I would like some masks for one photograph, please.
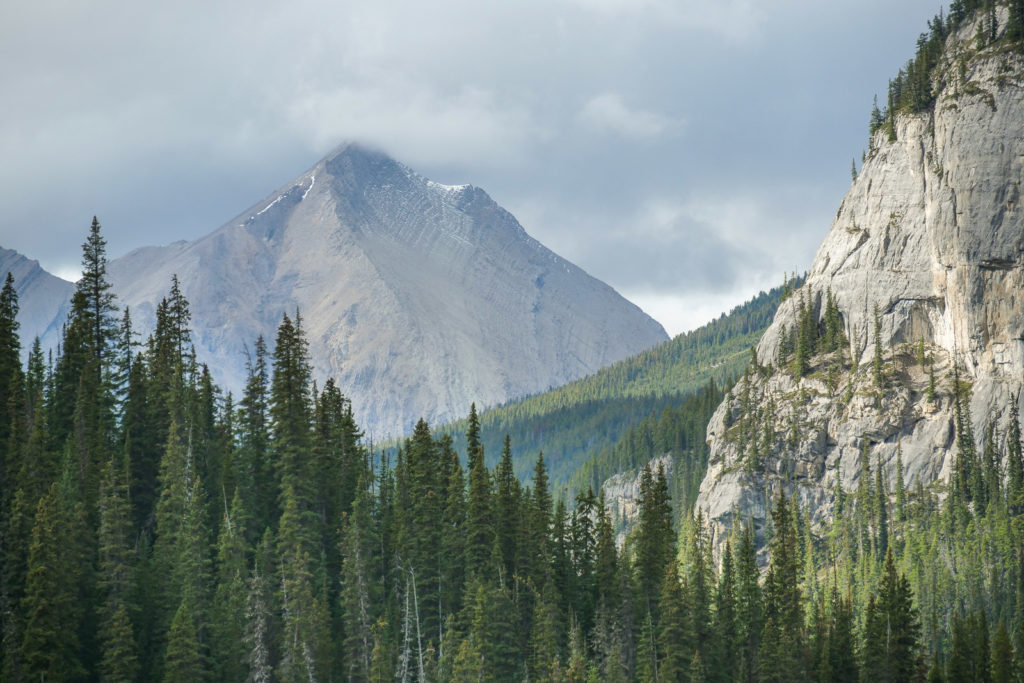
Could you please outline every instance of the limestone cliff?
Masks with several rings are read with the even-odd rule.
[[[752,372],[721,405],[709,424],[710,463],[697,503],[711,522],[718,543],[737,520],[751,519],[759,532],[766,522],[766,503],[779,487],[798,495],[818,526],[830,518],[837,479],[847,491],[855,486],[860,470],[862,444],[867,443],[872,465],[881,462],[889,482],[896,476],[896,452],[901,448],[906,486],[927,485],[949,478],[954,454],[954,411],[949,375],[955,361],[971,389],[969,403],[976,436],[991,419],[1002,433],[1011,401],[1018,398],[1024,371],[1024,221],[1020,207],[1024,165],[1024,60],[1018,52],[996,47],[976,50],[977,25],[968,22],[946,40],[945,55],[933,75],[937,99],[930,111],[896,116],[893,140],[885,129],[875,132],[869,153],[814,260],[804,287],[784,302],[757,348],[758,364],[772,368]],[[798,381],[788,369],[780,369],[780,349],[797,326],[801,303],[806,302],[814,320],[822,326],[830,290],[839,309],[845,339],[841,366],[836,354],[818,355]],[[873,375],[876,306],[885,376],[881,387]],[[741,431],[755,421],[759,425],[756,438]],[[935,377],[936,395],[929,401],[930,374]],[[926,362],[919,363],[918,348],[922,341]],[[1005,31],[1006,11],[1002,11],[999,31]]]

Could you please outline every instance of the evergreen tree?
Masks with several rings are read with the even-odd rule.
[[[753,531],[748,523],[743,530],[736,562],[737,570],[737,598],[740,646],[739,659],[741,678],[750,681],[755,680],[760,670],[759,654],[764,621],[763,598],[759,581],[760,575],[756,557]]]
[[[174,615],[170,628],[167,650],[164,665],[163,682],[168,683],[195,683],[204,679],[205,675],[204,660],[191,607],[191,597],[186,594]]]
[[[1011,644],[1009,635],[1003,622],[1000,622],[993,640],[992,645],[991,680],[995,683],[1010,683],[1014,682],[1013,665],[1013,648]]]
[[[638,520],[634,544],[635,566],[642,610],[655,612],[668,564],[674,560],[676,554],[671,519],[671,509],[667,484],[663,468],[659,465],[656,476],[651,473],[649,466],[645,467],[641,476]]]
[[[369,680],[373,649],[373,634],[372,629],[379,600],[377,587],[379,583],[374,571],[376,565],[374,553],[377,545],[371,518],[372,501],[366,481],[360,481],[351,513],[346,516],[342,538],[341,606],[344,622],[344,658],[349,678],[353,680]]]
[[[517,568],[516,530],[520,516],[519,505],[521,494],[521,487],[513,471],[510,437],[506,434],[501,457],[495,473],[495,481],[496,497],[494,502],[495,508],[495,530],[501,550],[504,575],[510,580]]]
[[[709,647],[708,666],[709,679],[715,681],[731,682],[737,678],[743,645],[741,641],[736,588],[736,581],[731,541],[727,539],[722,556],[721,568],[714,598],[714,609]]]
[[[906,577],[897,574],[891,548],[887,553],[877,596],[873,596],[866,611],[863,654],[863,673],[867,680],[911,681],[920,665],[918,646],[920,626],[909,583]]]
[[[243,680],[247,674],[244,640],[246,624],[246,606],[248,597],[247,518],[239,492],[236,490],[229,509],[225,508],[217,545],[217,580],[212,609],[210,645],[215,678],[219,680]]]
[[[128,472],[120,458],[112,458],[108,463],[100,498],[99,573],[98,587],[103,595],[101,608],[100,635],[102,650],[101,670],[106,681],[130,681],[138,674],[138,660],[131,614],[131,594],[134,579],[132,562],[133,548],[132,518],[128,490]]]
[[[780,491],[773,508],[772,521],[774,532],[770,547],[771,559],[764,587],[764,627],[760,651],[761,671],[762,679],[768,681],[790,681],[802,679],[806,672],[804,657],[805,643],[801,594],[798,582],[799,568],[797,537],[793,513],[784,493]]]
[[[54,483],[45,497],[39,501],[29,549],[25,595],[23,602],[25,621],[21,658],[24,662],[29,679],[44,680],[71,680],[85,675],[79,648],[80,641],[78,637],[80,622],[83,616],[77,590],[80,579],[76,564],[64,553],[74,547],[75,517],[72,511],[67,509],[60,486]]]
[[[235,473],[243,498],[243,503],[253,516],[255,528],[264,528],[269,525],[272,517],[277,508],[277,493],[269,452],[269,418],[267,413],[269,380],[266,345],[261,335],[256,340],[253,353],[246,359],[247,380],[240,404],[239,435],[239,448]]]
[[[466,526],[466,576],[480,578],[488,574],[487,568],[494,539],[491,511],[491,488],[490,475],[484,463],[484,456],[479,437],[479,425],[474,404],[471,408],[467,433],[469,473],[469,487]]]
[[[856,656],[857,650],[855,639],[854,610],[851,596],[840,598],[836,584],[832,584],[831,607],[832,616],[828,638],[828,652],[829,668],[832,680],[838,683],[855,683],[858,679],[859,673]]]
[[[684,681],[689,671],[689,665],[696,651],[693,625],[686,610],[686,598],[675,561],[670,561],[667,566],[660,597],[657,646],[658,650],[658,680],[667,681]]]

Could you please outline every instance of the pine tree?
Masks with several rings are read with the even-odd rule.
[[[910,681],[920,665],[918,647],[920,627],[908,580],[903,576],[897,574],[891,548],[887,553],[877,596],[872,596],[865,617],[865,637],[863,651],[863,674],[869,680]]]
[[[98,587],[103,595],[101,612],[100,635],[102,650],[101,670],[106,681],[130,681],[138,674],[138,660],[131,616],[131,594],[134,579],[132,562],[133,548],[133,533],[127,469],[118,458],[112,458],[108,463],[100,498],[99,559],[99,573]]]
[[[658,680],[671,681],[683,681],[689,670],[689,665],[696,651],[693,625],[686,610],[686,598],[678,571],[677,563],[673,560],[667,565],[659,602],[659,613],[657,645],[658,651]]]
[[[694,639],[693,646],[703,660],[707,660],[707,648],[710,635],[711,605],[713,582],[711,559],[711,548],[703,518],[703,513],[699,510],[690,528],[687,551],[686,582],[688,589],[691,627]]]
[[[353,680],[369,680],[373,651],[373,627],[378,603],[378,578],[374,570],[376,563],[374,551],[377,545],[370,513],[372,505],[371,495],[366,482],[360,480],[351,513],[346,516],[342,538],[342,555],[343,559],[340,596],[344,627],[344,658],[347,668],[347,675]]]
[[[246,536],[247,517],[240,494],[236,490],[229,510],[226,503],[217,544],[217,581],[213,601],[210,635],[211,660],[214,666],[214,677],[219,680],[243,680],[246,675],[244,638],[246,623],[246,616],[248,565]]]
[[[856,656],[857,650],[855,638],[854,612],[852,598],[848,596],[842,599],[839,595],[838,588],[833,583],[831,595],[831,609],[832,617],[828,639],[828,647],[829,669],[831,673],[832,680],[838,683],[855,683],[858,679],[859,673]]]
[[[78,636],[80,621],[83,616],[78,596],[79,579],[76,564],[65,555],[76,533],[73,511],[67,509],[60,486],[55,482],[38,504],[28,557],[25,596],[23,602],[25,621],[21,655],[29,679],[42,680],[70,680],[86,674],[82,663]]]
[[[675,546],[671,520],[671,509],[667,484],[663,469],[659,464],[656,476],[651,474],[650,467],[646,466],[641,476],[638,520],[635,544],[635,568],[642,610],[656,613],[657,605],[667,566],[675,557]]]
[[[269,380],[266,345],[261,335],[255,342],[253,354],[246,357],[247,380],[240,404],[239,435],[239,446],[235,475],[243,496],[243,503],[253,516],[254,528],[264,528],[270,524],[277,507],[277,492],[274,482],[274,475],[269,454],[269,420],[267,412]]]
[[[993,683],[1010,683],[1014,682],[1013,665],[1013,648],[1004,623],[1000,622],[993,640],[992,645],[991,679]]]
[[[205,670],[197,629],[192,612],[191,597],[185,594],[173,618],[170,628],[164,666],[163,682],[168,683],[193,683],[204,680]]]
[[[784,493],[780,490],[773,509],[772,520],[774,532],[770,547],[771,559],[764,587],[764,627],[760,651],[761,673],[764,681],[789,681],[802,679],[806,673],[803,655],[805,644],[801,595],[798,583],[799,573],[799,564],[796,529],[793,514]]]
[[[550,672],[558,657],[558,631],[560,618],[554,598],[554,586],[549,580],[545,585],[542,592],[534,602],[530,640],[530,669],[531,679],[544,680],[545,675]]]
[[[873,516],[875,521],[875,541],[876,555],[880,557],[888,552],[889,542],[888,497],[888,491],[882,477],[882,465],[880,455],[875,471],[876,476],[874,490],[875,496]]]
[[[518,525],[520,516],[519,503],[521,495],[521,488],[513,470],[510,436],[506,433],[501,457],[495,473],[495,481],[496,497],[494,502],[495,508],[495,530],[501,550],[505,576],[510,579],[515,574],[517,567],[516,529]]]
[[[441,570],[444,559],[440,553],[442,547],[440,533],[443,523],[444,493],[447,482],[442,481],[441,476],[445,469],[440,457],[440,452],[430,433],[428,424],[422,418],[417,424],[405,450],[405,468],[407,472],[409,491],[408,517],[403,518],[405,541],[404,565],[415,573],[417,599],[424,607],[419,613],[419,627],[425,639],[440,644],[445,609],[441,601]]]
[[[884,120],[883,116],[878,107],[877,96],[875,94],[873,102],[869,124],[869,133],[872,137],[875,132],[883,126]]]
[[[488,565],[494,537],[491,508],[491,488],[490,475],[484,463],[484,455],[479,436],[479,425],[474,404],[471,408],[467,433],[469,473],[469,487],[466,526],[466,576],[480,578],[488,573]]]
[[[266,567],[272,567],[275,563],[273,553],[274,542],[269,528],[263,538],[248,584],[248,592],[246,610],[246,627],[244,639],[247,655],[248,676],[246,680],[252,683],[269,683],[274,680],[274,666],[277,659],[276,644],[278,640],[278,629],[274,616],[277,611],[274,593],[267,578]]]
[[[442,517],[442,529],[440,534],[442,567],[441,568],[442,611],[448,614],[458,614],[462,608],[462,599],[465,583],[465,547],[466,501],[465,478],[457,453],[453,450],[450,436],[444,435],[441,441],[441,459],[445,468],[443,475],[445,484]]]
[[[9,271],[0,294],[0,387],[6,400],[0,400],[0,504],[7,505],[13,493],[9,488],[9,477],[13,476],[14,464],[9,449],[15,417],[14,413],[18,410],[22,384],[20,361],[20,341],[18,335],[19,324],[17,317],[19,310],[18,297],[12,276]]]
[[[116,333],[114,296],[106,276],[106,243],[101,234],[98,220],[94,216],[88,237],[82,247],[82,278],[78,281],[71,303],[71,308],[61,347],[62,353],[55,370],[54,421],[52,437],[59,443],[71,432],[79,391],[86,391],[97,416],[103,416],[113,405],[107,381],[108,358]],[[112,422],[87,425],[92,430],[107,430],[113,427]]]
[[[741,641],[736,588],[736,579],[731,541],[727,539],[722,555],[721,569],[714,599],[714,607],[708,661],[709,679],[716,681],[731,682],[737,677],[743,645]]]
[[[764,622],[763,599],[760,583],[760,575],[756,557],[753,531],[749,525],[744,526],[737,555],[737,596],[739,635],[740,642],[739,663],[742,680],[755,680],[760,668],[759,655]]]

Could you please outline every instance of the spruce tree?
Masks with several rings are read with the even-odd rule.
[[[1013,661],[1013,648],[1005,624],[1001,621],[998,626],[992,645],[991,679],[993,683],[1010,683],[1014,682]]]
[[[780,490],[773,509],[772,520],[774,535],[770,544],[771,558],[764,586],[764,627],[760,651],[761,674],[764,681],[790,681],[802,679],[806,673],[804,660],[805,640],[801,595],[798,583],[799,575],[799,563],[796,528],[793,512],[784,493]]]
[[[217,578],[211,613],[210,646],[214,677],[219,680],[243,680],[247,672],[244,640],[246,616],[248,565],[246,536],[247,517],[240,494],[236,489],[229,510],[226,503],[217,544]]]
[[[186,593],[175,613],[170,626],[167,649],[163,669],[163,682],[168,683],[193,683],[204,680],[205,676],[204,658],[202,652],[196,625],[192,611],[192,597]]]
[[[735,680],[739,670],[740,656],[743,650],[741,639],[738,609],[736,579],[731,541],[727,539],[722,555],[721,569],[714,597],[714,608],[707,661],[710,680],[728,682]]]
[[[483,449],[480,444],[479,427],[474,404],[471,408],[467,433],[469,473],[469,485],[466,527],[466,576],[480,578],[488,574],[488,565],[494,538],[491,505],[491,486],[490,475],[484,463]]]
[[[78,594],[79,577],[77,564],[65,554],[73,545],[76,534],[74,513],[67,506],[60,486],[55,482],[38,504],[28,557],[25,596],[22,602],[25,620],[21,653],[28,679],[39,680],[71,680],[85,675],[80,649],[79,626],[83,616]]]
[[[138,675],[138,660],[131,614],[134,606],[130,598],[134,582],[133,551],[133,533],[127,469],[121,458],[114,457],[108,462],[100,497],[99,558],[99,578],[97,584],[102,594],[100,625],[100,636],[102,651],[101,668],[105,681],[131,681]]]
[[[372,501],[367,482],[362,479],[358,485],[351,512],[344,518],[342,538],[342,564],[340,600],[344,626],[344,641],[343,645],[346,674],[351,680],[369,680],[373,649],[373,634],[372,629],[379,603],[375,553],[377,545],[371,514]]]
[[[759,656],[764,620],[764,607],[753,531],[748,523],[741,534],[736,564],[737,570],[736,592],[737,596],[740,649],[738,654],[741,678],[750,681],[755,680],[760,670]]]
[[[675,541],[671,521],[672,515],[668,490],[663,468],[659,465],[656,476],[652,474],[648,465],[641,474],[638,522],[634,544],[635,564],[641,609],[657,614],[657,606],[667,566],[675,557]]]
[[[897,574],[891,548],[886,555],[884,568],[877,595],[871,597],[865,619],[863,657],[863,675],[869,680],[911,681],[919,666],[919,648],[920,626],[909,583],[905,576]]]
[[[696,651],[693,625],[686,607],[686,595],[679,575],[677,563],[673,559],[666,567],[659,603],[659,614],[657,643],[658,653],[658,680],[679,681],[684,680],[689,670],[689,665]]]

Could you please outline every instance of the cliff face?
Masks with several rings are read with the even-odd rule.
[[[949,477],[954,455],[954,405],[949,377],[955,358],[964,380],[971,384],[970,405],[975,436],[991,421],[1004,433],[1010,405],[1018,396],[1024,375],[1024,220],[1020,205],[1024,168],[1024,63],[1019,53],[991,48],[976,54],[974,44],[977,27],[969,24],[947,39],[945,59],[936,76],[938,97],[932,112],[897,116],[894,142],[883,128],[872,139],[870,153],[818,251],[804,287],[783,303],[757,349],[758,363],[778,366],[780,346],[797,326],[802,300],[822,325],[829,290],[836,299],[847,341],[844,347],[845,365],[835,373],[833,354],[812,359],[810,372],[798,381],[777,367],[742,380],[709,422],[710,464],[697,504],[711,521],[718,543],[737,520],[751,519],[758,531],[765,525],[767,502],[779,487],[798,495],[818,525],[830,518],[837,479],[847,491],[856,485],[865,439],[873,466],[881,462],[888,481],[895,480],[897,450],[901,448],[905,485],[929,484]],[[761,406],[756,421],[778,434],[759,433],[760,452],[750,446],[736,425],[744,420],[743,391],[749,406]],[[877,388],[872,372],[876,305],[886,373],[885,387]],[[931,365],[937,388],[934,400],[927,398]],[[922,341],[929,362],[919,363],[917,347]]]

